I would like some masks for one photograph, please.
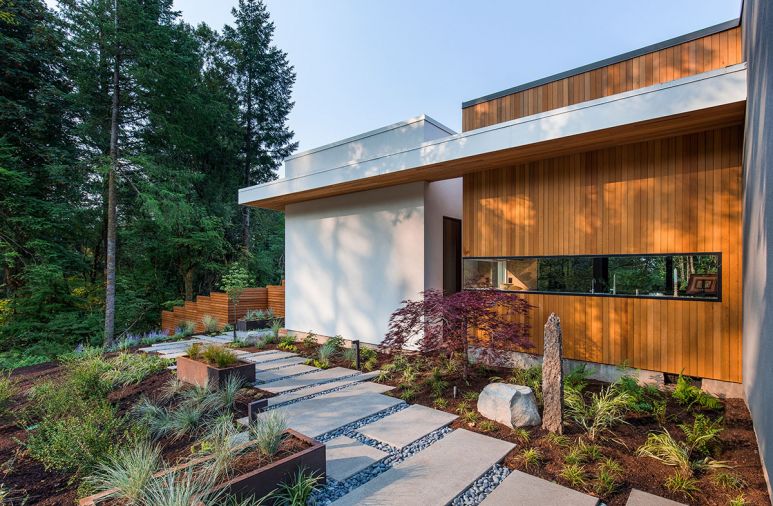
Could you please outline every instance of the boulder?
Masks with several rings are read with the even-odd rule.
[[[505,383],[491,383],[485,387],[479,396],[477,403],[477,410],[485,417],[511,427],[537,426],[541,424],[541,420],[537,406],[536,399],[530,387]]]

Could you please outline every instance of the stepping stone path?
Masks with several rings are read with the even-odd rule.
[[[637,489],[633,489],[630,494],[626,503],[626,506],[686,506],[684,504],[641,491]]]
[[[433,445],[400,463],[344,496],[332,504],[339,506],[353,505],[446,505],[493,466],[504,458],[508,452],[514,448],[514,444],[458,428]]]
[[[250,353],[235,349],[241,360],[256,363],[256,387],[277,395],[268,399],[268,410],[282,411],[290,428],[326,444],[327,484],[315,492],[316,504],[427,506],[462,503],[488,506],[509,505],[556,504],[563,506],[596,506],[599,499],[517,471],[510,472],[499,464],[514,447],[512,443],[462,429],[453,430],[448,427],[458,416],[419,405],[407,406],[404,401],[383,394],[394,387],[371,382],[380,372],[362,373],[353,369],[339,367],[323,370],[305,365],[305,359],[294,353],[272,350]],[[213,338],[202,336],[172,343],[161,343],[142,349],[169,358],[185,355],[185,351],[193,342],[226,344],[232,340],[226,335]],[[634,490],[626,504],[632,506],[649,505],[678,506],[678,504]],[[247,418],[238,421],[246,426]]]
[[[481,502],[481,506],[525,506],[555,504],[563,506],[596,506],[599,502],[598,498],[556,484],[519,471],[512,471],[498,487],[485,499]]]
[[[376,462],[388,456],[388,453],[364,444],[352,438],[341,436],[326,442],[326,472],[328,477],[339,481],[343,481],[358,472],[366,468]]]
[[[393,447],[400,449],[434,431],[450,424],[458,417],[452,414],[420,405],[412,405],[406,409],[361,428],[357,432],[367,437],[388,444]]]

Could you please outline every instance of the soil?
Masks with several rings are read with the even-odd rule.
[[[588,442],[583,429],[573,424],[568,424],[564,429],[571,445],[582,438],[585,442],[598,445],[604,457],[612,458],[620,464],[623,470],[616,492],[601,497],[609,506],[623,506],[631,490],[635,488],[683,503],[716,506],[726,506],[730,500],[742,494],[749,505],[770,505],[770,503],[750,414],[743,400],[728,399],[723,401],[724,407],[716,411],[702,411],[712,419],[724,417],[724,429],[721,433],[719,450],[713,458],[728,462],[730,468],[721,470],[736,475],[747,484],[742,490],[725,490],[716,485],[712,478],[716,471],[696,475],[698,492],[692,492],[692,497],[670,492],[664,485],[665,480],[674,473],[675,469],[650,458],[636,456],[635,451],[646,440],[648,432],[661,432],[663,428],[650,414],[631,413],[626,419],[627,423],[614,427],[614,432],[596,441]],[[508,369],[483,367],[471,367],[466,381],[458,374],[442,378],[449,383],[443,394],[445,405],[438,405],[430,390],[424,383],[434,364],[431,359],[421,367],[421,371],[411,385],[401,385],[397,373],[384,382],[398,388],[386,394],[402,399],[406,386],[415,392],[407,401],[457,414],[471,410],[478,414],[478,421],[471,422],[460,417],[452,424],[452,428],[462,428],[516,443],[517,447],[506,456],[504,463],[507,467],[528,473],[598,497],[595,490],[598,462],[585,464],[587,474],[586,487],[572,487],[560,474],[564,464],[564,458],[570,449],[550,443],[546,432],[539,428],[527,428],[529,437],[527,442],[519,438],[519,433],[501,424],[483,418],[476,410],[477,394],[488,384],[497,378],[508,378],[512,371]],[[673,435],[682,435],[678,425],[682,423],[691,424],[698,408],[687,410],[672,399],[666,391],[668,421],[664,427]],[[540,465],[526,468],[521,454],[528,448],[536,448],[542,456]],[[308,346],[301,342],[296,344],[302,356],[316,357],[317,346]],[[378,369],[389,363],[395,358],[389,354],[378,353]],[[597,392],[607,384],[588,380],[587,392]],[[339,357],[331,360],[331,366],[353,367]],[[265,349],[276,349],[277,345],[268,345]]]
[[[276,454],[268,458],[255,449],[240,455],[234,462],[234,476],[251,472],[267,465],[298,453],[310,447],[312,444],[294,437],[287,437],[281,444]]]

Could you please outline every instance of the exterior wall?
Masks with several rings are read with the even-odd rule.
[[[425,192],[425,209],[426,213],[425,220],[425,275],[424,280],[425,288],[443,289],[443,217],[462,219],[462,189],[463,183],[461,178],[448,180],[428,183]]]
[[[287,303],[285,325],[290,331],[310,331],[327,336],[341,335],[347,339],[358,339],[370,343],[379,343],[386,332],[389,316],[405,298],[414,298],[424,288],[425,183],[414,183],[383,189],[373,190],[290,205],[286,209],[286,293]]]
[[[741,45],[741,27],[728,30],[603,67],[578,74],[464,108],[462,115],[462,130],[467,131],[611,95],[681,78],[742,62]]]
[[[610,364],[626,363],[635,368],[686,374],[734,382],[741,382],[741,125],[704,132],[598,150],[464,176],[463,256],[593,255],[655,253],[722,252],[722,302],[679,301],[607,296],[525,295],[536,308],[532,315],[533,341],[541,353],[542,326],[550,312],[556,312],[562,320],[567,358]]]
[[[744,229],[743,233],[744,267],[743,371],[747,403],[752,415],[761,457],[768,481],[769,492],[773,495],[770,484],[773,473],[773,353],[773,176],[773,76],[773,6],[769,0],[745,0],[743,16],[744,34],[744,50],[748,65],[748,92],[744,152]]]

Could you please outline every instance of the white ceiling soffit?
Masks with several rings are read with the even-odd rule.
[[[424,142],[413,147],[368,159],[363,159],[296,177],[289,177],[239,190],[239,205],[247,203],[333,185],[359,179],[363,179],[501,150],[612,128],[744,101],[747,95],[746,80],[746,64],[743,63],[685,78],[610,96],[462,133]]]

